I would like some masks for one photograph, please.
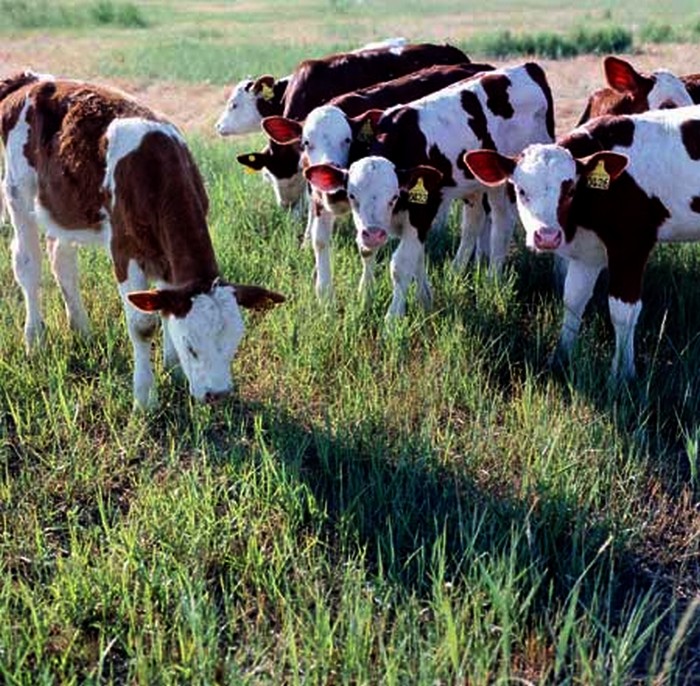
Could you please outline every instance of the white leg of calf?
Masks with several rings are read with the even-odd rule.
[[[47,238],[47,252],[52,272],[62,294],[70,328],[87,336],[90,331],[89,321],[83,303],[79,288],[79,279],[77,257],[77,246],[52,238]]]
[[[584,310],[591,297],[598,276],[603,266],[602,264],[591,264],[582,262],[578,260],[571,260],[567,272],[564,287],[564,317],[556,354],[565,358],[569,356],[572,348],[578,335]]]
[[[426,266],[425,252],[423,244],[419,244],[421,249],[417,261],[416,273],[417,291],[417,297],[422,307],[427,310],[431,309],[433,304],[433,296],[427,273]]]
[[[332,275],[330,253],[330,243],[334,219],[333,215],[327,211],[322,211],[319,217],[315,217],[311,229],[311,236],[315,256],[316,268],[316,293],[319,299],[324,299],[332,297]]]
[[[374,251],[361,253],[362,263],[362,273],[358,291],[363,298],[370,298],[374,286],[375,280],[376,252]]]
[[[616,344],[611,373],[613,379],[632,379],[635,375],[634,352],[634,335],[636,326],[642,306],[641,300],[634,303],[626,303],[614,297],[609,297],[609,304],[610,317],[614,327]]]
[[[464,200],[462,204],[460,231],[461,236],[460,243],[452,264],[454,269],[459,272],[463,271],[467,266],[474,252],[478,237],[483,233],[486,216],[483,207],[481,194],[478,194]]]
[[[314,203],[310,201],[308,204],[307,216],[307,220],[304,234],[302,242],[302,247],[306,247],[310,244],[311,240],[312,227],[314,222],[315,217],[314,210]]]
[[[163,345],[163,362],[165,369],[174,369],[179,367],[180,363],[176,349],[164,321],[161,321]]]
[[[443,201],[439,207],[431,226],[431,230],[439,233],[446,230],[449,218],[449,213],[451,205],[451,201]]]
[[[489,202],[492,210],[491,214],[489,271],[493,274],[497,275],[501,273],[511,241],[515,224],[515,214],[513,205],[507,197],[507,191],[505,186],[500,186],[489,190],[488,194]]]
[[[415,228],[409,225],[405,225],[399,244],[391,259],[391,275],[393,286],[393,294],[391,303],[386,315],[387,319],[405,315],[407,291],[411,283],[418,273],[419,266],[424,259],[424,246],[419,240]]]
[[[490,260],[491,248],[491,221],[489,216],[485,214],[482,230],[477,239],[475,251],[475,261]]]
[[[24,330],[25,344],[29,353],[41,339],[43,327],[40,298],[41,260],[42,253],[40,243],[38,226],[32,209],[29,189],[22,193],[18,187],[10,187],[5,190],[11,222],[14,228],[14,236],[11,246],[13,270],[17,282],[22,290],[25,300],[26,316]]]
[[[149,409],[155,407],[158,402],[154,382],[154,377],[151,359],[151,344],[153,335],[158,324],[158,316],[139,311],[127,300],[126,295],[130,292],[137,290],[144,290],[147,286],[147,280],[144,274],[132,261],[129,265],[127,280],[119,284],[119,291],[122,298],[127,323],[128,333],[133,347],[134,359],[133,388],[135,409]]]

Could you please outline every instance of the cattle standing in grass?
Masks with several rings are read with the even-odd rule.
[[[239,305],[256,307],[282,300],[281,296],[257,287],[228,284],[221,280],[206,222],[208,200],[200,174],[177,128],[120,92],[79,82],[48,79],[25,73],[0,82],[0,116],[5,153],[4,189],[14,230],[12,249],[14,274],[24,294],[26,306],[25,341],[29,350],[39,342],[43,327],[40,306],[40,225],[45,230],[51,270],[61,290],[71,328],[87,334],[88,322],[78,287],[76,245],[85,244],[102,245],[110,254],[126,314],[135,360],[133,387],[135,404],[143,408],[156,403],[150,350],[159,312],[163,320],[165,365],[172,366],[179,362],[188,380],[191,394],[199,400],[210,401],[231,391],[230,363],[244,331]],[[158,290],[145,290],[149,281],[156,281]]]
[[[627,378],[634,376],[634,332],[641,308],[642,277],[650,254],[656,242],[700,241],[700,105],[634,115],[600,117],[577,129],[554,145],[531,145],[518,157],[507,157],[491,151],[470,152],[466,157],[467,166],[486,184],[498,185],[510,180],[516,188],[518,210],[526,233],[526,244],[534,250],[562,254],[570,261],[564,288],[565,313],[556,356],[566,360],[578,334],[582,316],[600,271],[607,265],[609,272],[609,311],[615,331],[616,343],[611,376]]]
[[[468,63],[469,59],[461,50],[449,45],[418,44],[383,50],[335,55],[321,59],[304,61],[296,69],[286,91],[282,116],[302,123],[312,110],[328,101],[335,96],[399,77],[436,64],[453,64]],[[276,185],[275,193],[279,204],[285,207],[290,207],[299,201],[304,185],[297,168],[293,170],[292,177],[287,175],[287,167],[274,167],[275,152],[268,146],[264,151],[237,156],[240,163],[254,170],[264,169],[266,178]],[[298,160],[301,151],[297,148],[295,152]]]
[[[325,192],[346,190],[355,223],[357,240],[364,262],[363,286],[371,286],[376,251],[392,233],[401,239],[390,263],[394,291],[388,317],[404,314],[408,286],[416,279],[422,304],[429,306],[432,299],[425,269],[424,246],[428,231],[441,206],[460,198],[465,201],[461,241],[454,265],[460,268],[469,257],[484,226],[483,193],[487,191],[492,220],[490,255],[493,269],[498,270],[503,262],[512,231],[514,215],[505,188],[484,188],[464,165],[463,156],[467,150],[487,147],[515,154],[532,142],[553,141],[554,124],[551,92],[543,70],[534,63],[484,73],[408,104],[387,110],[379,121],[373,153],[377,155],[356,162],[346,171],[331,165],[314,165],[305,171],[311,185]]]
[[[653,109],[663,109],[686,106],[700,102],[700,74],[679,77],[667,70],[658,70],[648,74],[637,71],[629,62],[614,56],[609,56],[604,59],[603,65],[608,87],[597,90],[589,98],[585,110],[577,124],[580,125],[595,117],[607,114],[633,114],[640,113]]]
[[[331,100],[329,104],[314,109],[302,124],[289,118],[274,117],[264,120],[264,128],[270,139],[271,147],[269,165],[293,164],[295,154],[299,168],[324,163],[343,168],[368,154],[374,138],[374,130],[384,108],[414,100],[456,82],[493,69],[491,65],[470,63],[462,65],[446,65],[433,67],[355,92],[341,95]],[[321,297],[330,295],[332,286],[330,258],[330,243],[335,217],[345,214],[350,209],[344,192],[327,194],[317,188],[312,190],[306,233],[306,237],[312,241],[316,260],[316,292]],[[362,276],[361,291],[368,276]],[[300,171],[297,178],[304,179]]]
[[[238,135],[258,132],[263,118],[275,115],[282,115],[284,108],[283,99],[292,74],[276,80],[272,75],[265,75],[255,79],[246,79],[236,84],[232,90],[224,109],[215,125],[217,132],[222,136]],[[396,49],[406,44],[407,40],[402,37],[395,37],[369,43],[350,52],[359,53],[371,51]]]

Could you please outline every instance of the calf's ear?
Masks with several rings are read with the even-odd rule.
[[[234,293],[239,306],[249,309],[260,310],[266,310],[286,300],[284,296],[279,293],[260,287],[251,285],[233,284]]]
[[[302,124],[296,121],[282,116],[271,116],[263,119],[261,123],[262,130],[275,142],[283,145],[293,143],[299,141],[302,135]]]
[[[318,164],[307,167],[304,171],[304,176],[314,188],[322,192],[330,193],[345,189],[347,185],[347,171],[330,164]]]
[[[153,289],[142,291],[134,291],[127,294],[127,300],[135,307],[141,311],[148,313],[154,313],[158,312],[164,316],[168,316],[173,315],[177,317],[185,317],[190,310],[192,305],[192,293],[186,290],[180,289]]]
[[[629,162],[629,158],[625,155],[620,153],[609,151],[599,151],[588,157],[577,159],[577,167],[580,174],[589,180],[589,187],[606,190],[609,184],[620,176],[627,166]]]
[[[645,76],[640,73],[628,62],[618,57],[612,56],[607,56],[604,61],[604,68],[606,79],[610,87],[614,90],[621,93],[636,93],[643,89],[646,82],[650,81],[649,77]]]
[[[488,186],[495,186],[500,185],[510,178],[516,166],[516,160],[492,150],[481,149],[483,150],[468,151],[463,158],[465,164],[478,181]]]
[[[266,166],[267,158],[265,153],[248,153],[244,154],[239,154],[236,159],[241,164],[249,171],[253,172],[262,170]]]
[[[357,116],[349,118],[349,122],[355,139],[362,143],[368,143],[375,139],[378,123],[383,114],[383,110],[377,109],[371,109]]]
[[[252,88],[255,95],[259,95],[265,99],[268,99],[267,94],[274,88],[275,82],[275,78],[271,75],[266,74],[261,76],[255,80]]]

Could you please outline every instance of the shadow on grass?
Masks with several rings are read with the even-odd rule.
[[[480,559],[511,559],[524,597],[535,588],[535,597],[525,621],[533,628],[546,624],[578,594],[577,608],[585,608],[592,623],[602,632],[623,631],[629,609],[638,606],[653,587],[659,602],[659,617],[673,605],[649,641],[649,650],[655,638],[670,639],[677,627],[684,603],[673,606],[674,588],[664,586],[618,535],[613,545],[610,527],[562,496],[548,494],[546,487],[528,503],[504,494],[486,492],[463,471],[442,466],[437,449],[416,436],[392,436],[380,425],[369,422],[338,430],[305,428],[277,407],[242,407],[244,417],[250,413],[247,430],[253,433],[253,417],[261,414],[267,442],[278,456],[306,484],[327,516],[326,532],[329,554],[341,566],[345,551],[363,548],[371,574],[404,590],[405,594],[429,604],[435,579],[435,558],[445,552],[445,581],[460,589],[461,575]],[[700,627],[695,627],[695,634],[685,641],[677,659],[686,669],[700,668]],[[651,653],[642,651],[637,668],[643,674]]]

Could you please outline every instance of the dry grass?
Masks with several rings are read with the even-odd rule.
[[[17,39],[5,39],[0,50],[0,75],[27,68],[73,77],[105,82],[98,69],[99,56],[114,50],[120,46],[119,38],[77,37],[68,41],[62,36],[43,35],[37,37]],[[117,78],[108,82],[130,92],[151,107],[164,113],[186,131],[215,136],[212,126],[226,98],[226,90],[217,85],[174,82],[161,82],[143,78],[137,79]],[[554,93],[558,132],[565,132],[575,124],[584,108],[588,93],[603,85],[603,75],[600,56],[581,56],[572,59],[556,60],[538,60],[546,70]],[[629,59],[642,70],[649,70],[664,67],[678,73],[685,73],[700,69],[700,49],[695,45],[648,45],[638,54],[621,56]],[[455,42],[467,39],[468,29],[457,23],[450,27],[449,39]],[[304,31],[305,40],[312,40],[314,30],[306,23]],[[498,65],[519,61],[513,60],[493,62]],[[276,40],[286,38],[282,35],[270,37]],[[417,32],[403,31],[407,34],[419,36]],[[394,31],[388,30],[386,36],[397,32],[395,26]]]

